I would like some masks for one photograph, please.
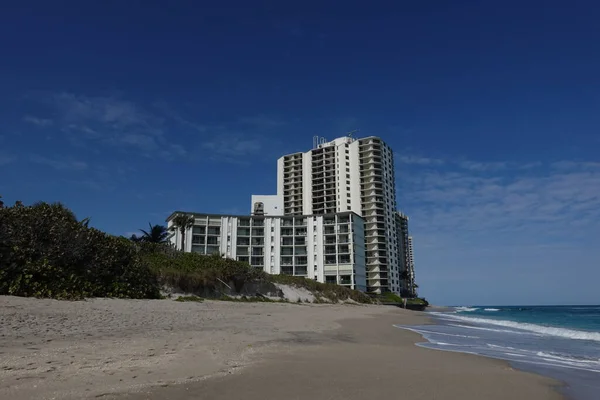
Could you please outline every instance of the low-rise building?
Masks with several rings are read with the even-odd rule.
[[[186,231],[184,244],[180,231],[176,229],[170,240],[177,249],[200,254],[215,254],[249,263],[252,267],[259,268],[270,274],[284,274],[304,277],[326,283],[334,283],[366,292],[365,237],[364,219],[353,212],[343,212],[331,214],[282,216],[272,215],[255,210],[252,216],[219,215],[184,212],[175,212],[167,219],[168,227],[173,228],[173,218],[180,213],[194,217],[194,224]],[[275,210],[276,203],[271,203],[266,209]]]

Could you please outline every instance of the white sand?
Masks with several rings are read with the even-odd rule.
[[[0,399],[79,399],[112,393],[127,392],[148,387],[195,381],[211,376],[231,373],[249,363],[253,354],[285,345],[286,340],[300,340],[301,332],[317,332],[339,328],[337,321],[346,318],[366,317],[390,311],[385,307],[340,305],[304,305],[290,304],[207,302],[201,303],[166,300],[123,300],[101,299],[73,302],[0,296]]]

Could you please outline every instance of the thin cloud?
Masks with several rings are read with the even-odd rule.
[[[269,117],[264,115],[257,115],[259,116],[247,117],[241,118],[240,121],[242,124],[249,125],[260,130],[265,130],[282,127],[282,126],[286,125],[286,122],[282,120],[273,117]]]
[[[17,158],[15,155],[11,155],[6,153],[0,152],[0,165],[6,165],[14,162],[18,159]]]
[[[572,231],[573,225],[583,226],[596,232],[600,232],[600,169],[591,170],[596,167],[586,162],[579,163],[568,162],[568,170],[557,170],[552,168],[553,164],[543,166],[533,175],[530,170],[524,176],[522,166],[514,165],[514,169],[495,168],[468,168],[456,171],[450,171],[444,168],[434,171],[428,170],[416,171],[403,175],[399,170],[400,201],[413,217],[415,227],[423,234],[429,235],[473,233],[494,236],[526,233],[540,241],[548,240],[551,235],[564,235],[568,231],[567,239],[589,235],[589,231],[584,230]],[[402,193],[411,194],[402,199]]]
[[[467,161],[463,161],[458,164],[462,168],[473,171],[477,171],[481,172],[486,171],[494,171],[506,169],[509,167],[509,163],[505,162],[479,162]]]
[[[36,117],[34,116],[28,115],[23,118],[24,121],[37,126],[40,127],[47,127],[53,125],[54,121],[50,119]]]
[[[193,152],[188,152],[187,147],[203,150],[203,159],[240,163],[240,157],[256,154],[262,149],[262,143],[240,128],[240,124],[252,126],[244,128],[250,131],[281,126],[285,122],[262,115],[246,118],[224,126],[208,126],[189,120],[163,102],[155,102],[149,109],[130,101],[112,96],[88,96],[64,92],[44,97],[40,100],[57,116],[53,122],[70,140],[74,144],[79,146],[97,148],[98,144],[112,146],[124,151],[134,151],[138,154],[147,157],[158,157],[167,161],[200,158]],[[201,134],[186,146],[175,142],[173,132],[180,131],[182,127],[191,128],[197,134]],[[32,117],[27,120],[32,123],[45,124],[41,119]],[[206,139],[208,132],[214,136]]]
[[[400,155],[396,154],[395,157],[397,161],[403,164],[422,165],[420,166],[440,165],[444,164],[444,160],[433,158],[422,157],[410,155]]]
[[[38,155],[30,155],[29,160],[33,163],[38,164],[50,167],[57,170],[70,170],[79,171],[86,170],[88,167],[87,163],[80,161],[67,161],[60,159],[53,159],[45,157]]]
[[[247,138],[241,135],[218,135],[211,140],[203,143],[202,148],[209,154],[211,159],[213,160],[237,163],[243,163],[246,157],[258,154],[263,148],[262,142],[255,138]]]

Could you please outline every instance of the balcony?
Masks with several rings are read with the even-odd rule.
[[[213,237],[208,236],[210,237],[207,237],[207,242],[205,242],[209,245],[219,245],[220,243],[220,237],[216,236],[211,236]]]
[[[338,246],[338,253],[350,254],[350,247],[347,245],[342,245]]]
[[[264,228],[252,228],[251,234],[253,235],[251,236],[264,236]]]
[[[338,243],[349,243],[349,235],[345,234],[342,234],[338,235]]]
[[[299,266],[297,265],[294,269],[294,275],[299,276],[307,276],[307,266]]]
[[[205,236],[201,235],[193,235],[192,238],[192,244],[195,245],[201,245],[205,244],[206,239]]]
[[[237,245],[244,246],[249,246],[250,244],[250,239],[248,236],[247,238],[243,237],[238,237],[237,240]]]
[[[208,235],[220,235],[220,227],[209,227],[208,230]]]
[[[205,235],[206,233],[206,227],[204,226],[194,226],[192,230],[193,234]]]
[[[220,247],[218,246],[207,246],[206,249],[206,254],[210,255],[213,254],[219,254],[220,252]]]
[[[336,256],[334,255],[326,255],[324,261],[325,264],[328,265],[336,264],[337,263]]]
[[[238,237],[243,236],[250,236],[250,229],[248,228],[238,228],[237,231],[237,235]]]
[[[342,285],[352,285],[352,279],[351,275],[342,275],[341,277],[340,275],[340,280],[339,284]]]
[[[295,228],[295,233],[294,231],[295,236],[306,236],[307,234],[307,229],[305,228]]]
[[[250,259],[250,265],[253,266],[260,266],[260,267],[264,266],[264,257],[260,256],[252,256]]]
[[[325,246],[324,253],[327,254],[335,254],[337,253],[336,248],[335,246]]]
[[[296,256],[295,259],[295,264],[296,266],[301,265],[307,265],[308,263],[307,257],[305,256]]]

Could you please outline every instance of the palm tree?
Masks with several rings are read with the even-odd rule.
[[[161,225],[153,225],[149,223],[149,232],[142,229],[139,230],[144,234],[138,239],[141,241],[153,243],[162,243],[166,242],[169,235],[168,231],[166,227]]]
[[[181,250],[185,252],[185,234],[187,230],[193,226],[194,222],[194,217],[189,215],[181,214],[177,214],[173,219],[173,225],[170,229],[173,231],[179,230],[181,234]]]

